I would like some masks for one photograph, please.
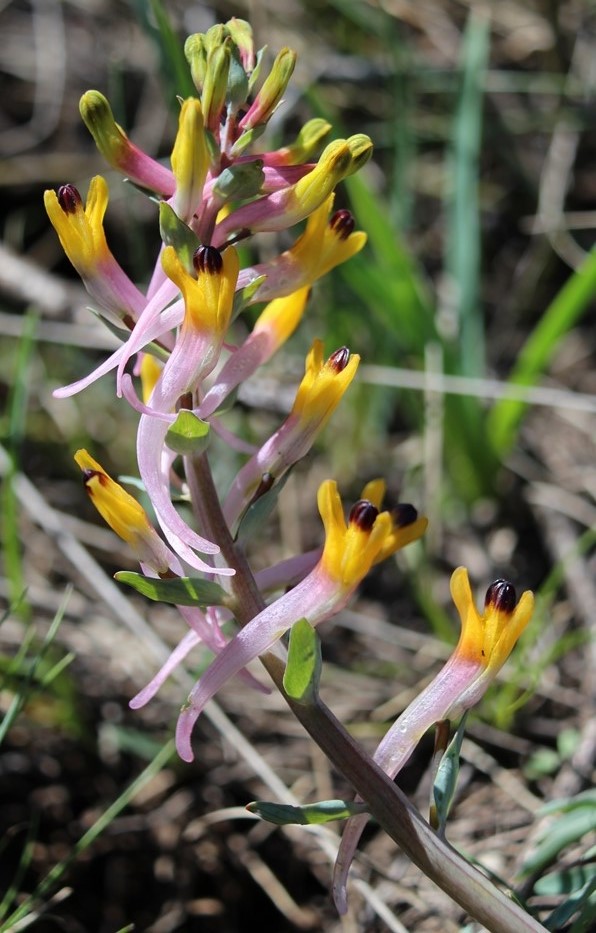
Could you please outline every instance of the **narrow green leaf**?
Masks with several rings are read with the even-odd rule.
[[[546,921],[547,929],[555,931],[564,929],[575,913],[581,912],[576,925],[571,930],[584,932],[594,928],[593,923],[596,918],[596,878],[593,873],[591,878],[587,881],[583,888],[569,896],[567,900],[556,908]]]
[[[459,346],[459,373],[471,376],[481,376],[484,371],[484,326],[479,300],[480,262],[480,216],[478,198],[479,161],[482,133],[483,85],[489,50],[489,21],[485,15],[473,12],[468,19],[463,46],[461,90],[454,122],[450,171],[452,186],[448,196],[449,204],[445,267],[456,289],[456,304],[460,323]]]
[[[566,869],[548,874],[538,879],[534,886],[533,891],[543,897],[567,895],[580,890],[589,882],[593,881],[596,868],[593,863],[581,865],[575,865]]]
[[[368,236],[368,248],[372,251],[374,258],[358,256],[340,268],[342,273],[370,308],[375,301],[384,300],[388,306],[386,314],[391,316],[390,326],[409,334],[411,351],[415,351],[422,359],[425,341],[435,338],[434,305],[429,295],[423,273],[405,247],[389,216],[383,201],[375,195],[365,179],[365,173],[359,173],[346,179],[345,183],[358,227],[362,225]],[[375,289],[373,297],[367,292],[370,287]]]
[[[345,819],[355,815],[368,812],[367,804],[334,799],[303,806],[282,805],[270,802],[256,801],[249,803],[246,808],[250,812],[255,814],[265,821],[280,825],[294,824],[303,825],[323,824],[328,822]]]
[[[593,250],[560,290],[543,314],[521,350],[516,364],[508,380],[511,384],[533,386],[545,372],[561,340],[577,322],[596,295],[596,250]],[[507,453],[514,443],[519,423],[527,407],[527,403],[502,399],[495,403],[488,419],[488,431],[493,447],[501,456]]]
[[[212,605],[227,605],[229,597],[225,590],[216,583],[198,578],[183,577],[172,579],[155,579],[146,577],[138,573],[127,571],[119,571],[114,575],[117,581],[130,586],[138,592],[152,600],[178,605],[206,607]]]
[[[240,156],[244,150],[257,140],[264,132],[266,128],[266,124],[262,124],[251,128],[242,134],[235,142],[231,153],[232,157]]]
[[[248,306],[259,288],[266,278],[266,275],[260,275],[243,288],[235,293],[234,298],[232,314],[232,320],[235,320],[238,315]]]
[[[301,619],[291,626],[287,662],[283,680],[283,685],[286,692],[291,698],[300,703],[305,705],[313,703],[317,698],[322,663],[320,641],[314,627],[310,625],[306,619]]]
[[[165,8],[164,3],[159,0],[153,0],[149,3],[144,0],[134,0],[134,4],[139,21],[156,46],[160,57],[160,65],[167,89],[167,99],[172,105],[176,105],[176,94],[186,98],[197,94],[192,82],[189,69],[183,51],[183,45],[174,31]]]
[[[176,420],[167,430],[165,441],[170,449],[183,456],[197,455],[203,453],[208,447],[210,440],[210,425],[199,418],[192,412],[182,408],[178,413]]]
[[[448,817],[455,794],[459,772],[461,747],[465,731],[466,713],[462,719],[456,732],[440,762],[435,778],[433,790],[437,831],[441,836],[444,832]]]
[[[541,871],[557,860],[561,852],[568,846],[576,842],[586,834],[594,831],[596,820],[594,806],[586,806],[563,815],[554,823],[549,826],[548,830],[540,840],[535,850],[524,863],[522,877]]]
[[[289,471],[267,491],[260,496],[256,501],[250,503],[241,518],[235,538],[240,542],[247,542],[260,532],[277,503],[277,499],[289,476]]]

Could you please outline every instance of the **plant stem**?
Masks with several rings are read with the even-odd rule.
[[[280,659],[269,653],[259,658],[294,714],[332,763],[368,805],[372,816],[422,871],[475,919],[493,933],[545,933],[545,928],[462,857],[452,846],[438,837],[393,781],[365,753],[319,697],[312,705],[302,705],[292,700],[283,689],[284,664]],[[227,565],[237,571],[230,581],[237,605],[236,618],[240,625],[245,625],[264,608],[264,602],[244,554],[234,543],[222,513],[207,457],[186,458],[186,473],[193,503],[200,503],[198,509],[203,533],[218,543]]]

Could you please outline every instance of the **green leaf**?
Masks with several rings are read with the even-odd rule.
[[[160,233],[163,244],[173,246],[180,260],[189,274],[196,275],[193,264],[193,255],[201,244],[199,239],[196,235],[177,215],[171,206],[162,200],[159,210]]]
[[[256,126],[243,133],[235,142],[231,153],[232,157],[236,157],[242,154],[242,152],[260,137],[264,132],[268,124],[264,123]]]
[[[433,788],[433,795],[435,806],[436,826],[439,836],[443,834],[454,797],[456,789],[460,763],[460,752],[465,730],[466,715],[465,713],[454,736],[440,762],[435,778]]]
[[[223,200],[235,200],[252,198],[260,193],[264,180],[263,161],[258,159],[253,161],[230,166],[222,171],[215,182],[212,193]]]
[[[138,592],[152,600],[178,605],[206,607],[212,605],[227,605],[229,601],[229,596],[223,588],[214,582],[198,578],[183,577],[163,580],[146,577],[138,573],[127,571],[120,571],[115,574],[115,580],[130,586]]]
[[[524,863],[522,871],[522,877],[544,870],[547,866],[555,862],[566,847],[575,843],[588,833],[594,831],[596,819],[593,804],[589,804],[564,814],[555,822],[550,825],[534,851]]]
[[[592,864],[576,865],[566,869],[548,874],[538,879],[534,885],[533,892],[543,897],[549,897],[565,895],[569,895],[581,889],[589,882],[593,881],[596,867]]]
[[[160,0],[151,0],[151,4],[143,0],[134,0],[134,4],[139,21],[156,46],[160,57],[160,67],[165,81],[167,92],[167,98],[175,103],[175,94],[187,97],[195,95],[196,91],[192,82],[188,66],[184,56],[182,44],[174,32],[164,5]]]
[[[554,931],[562,930],[571,919],[575,913],[580,912],[580,916],[572,928],[572,933],[582,933],[594,928],[593,923],[596,918],[596,878],[592,872],[592,877],[588,880],[582,889],[573,893],[566,901],[556,908],[546,921],[546,928]]]
[[[249,803],[246,808],[250,812],[258,815],[261,819],[279,825],[295,824],[302,825],[315,825],[348,818],[354,815],[369,812],[366,804],[334,799],[303,806],[295,806],[278,804],[270,802],[256,801]]]
[[[236,292],[234,296],[232,315],[232,320],[235,320],[238,315],[246,308],[261,285],[266,279],[267,275],[258,276],[241,290]]]
[[[260,496],[256,501],[250,503],[241,517],[236,535],[236,539],[240,542],[250,541],[254,536],[258,534],[269,517],[275,506],[279,495],[285,484],[289,475],[289,471],[267,491]]]
[[[468,20],[463,43],[462,82],[453,130],[450,176],[454,182],[449,196],[449,225],[445,239],[447,250],[445,267],[456,289],[455,301],[460,323],[459,346],[459,373],[470,376],[482,376],[484,372],[484,325],[479,301],[480,257],[481,246],[478,195],[479,158],[482,135],[483,86],[488,57],[490,32],[488,16],[472,12]]]
[[[289,640],[288,657],[283,682],[284,689],[289,697],[301,704],[306,705],[313,703],[317,698],[322,663],[320,641],[314,627],[310,625],[306,619],[300,619],[291,627]]]
[[[186,409],[181,409],[178,414],[176,420],[168,429],[165,440],[166,444],[170,449],[183,456],[198,455],[206,450],[210,441],[210,425],[199,418],[192,412]]]

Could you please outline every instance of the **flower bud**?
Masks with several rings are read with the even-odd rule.
[[[239,123],[240,131],[246,131],[259,125],[267,123],[282,98],[294,69],[297,57],[296,52],[286,47],[279,52],[268,76],[248,111]]]
[[[225,24],[233,41],[238,50],[241,63],[247,75],[251,74],[255,66],[255,60],[252,28],[247,21],[234,17]]]
[[[201,33],[197,33],[187,37],[184,46],[184,55],[190,67],[191,75],[195,87],[200,94],[202,92],[206,72],[207,56],[207,52],[205,44],[205,36]]]
[[[220,121],[226,102],[227,86],[231,60],[230,40],[226,40],[223,44],[218,44],[209,52],[201,100],[206,127],[214,133],[219,130]]]
[[[348,175],[353,174],[362,168],[369,160],[372,154],[373,146],[371,138],[364,134],[357,134],[348,138],[347,142],[349,147],[352,158],[352,163]]]
[[[173,194],[174,187],[172,174],[169,170],[143,152],[131,142],[125,132],[115,121],[109,102],[99,91],[89,90],[81,97],[79,108],[83,120],[94,139],[97,147],[102,155],[110,165],[126,175],[139,184],[168,197]]]

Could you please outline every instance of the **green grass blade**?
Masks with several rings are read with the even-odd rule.
[[[168,103],[172,109],[178,112],[177,95],[185,98],[197,95],[183,51],[183,44],[173,29],[164,4],[159,0],[134,0],[134,5],[139,21],[147,33],[156,44],[160,57],[161,70],[164,77]]]
[[[472,13],[468,21],[464,39],[462,65],[462,85],[455,117],[450,165],[452,186],[449,196],[445,267],[456,289],[456,303],[460,322],[459,373],[478,377],[484,373],[484,328],[479,299],[480,259],[480,222],[478,196],[479,160],[482,132],[483,86],[489,51],[489,26],[486,17]]]
[[[20,616],[26,619],[30,614],[30,608],[22,595],[25,591],[19,525],[19,509],[13,489],[13,478],[19,462],[19,451],[25,435],[30,381],[28,372],[31,359],[35,346],[35,335],[38,319],[36,313],[28,313],[25,319],[22,338],[18,344],[13,381],[11,386],[7,408],[8,416],[2,426],[2,433],[7,433],[7,450],[9,465],[5,475],[0,501],[0,509],[3,529],[2,538],[5,573],[9,587],[10,601],[17,605]]]
[[[9,729],[23,708],[33,691],[37,688],[36,679],[37,672],[46,653],[53,641],[64,616],[65,611],[72,592],[72,586],[69,586],[38,651],[27,667],[26,652],[20,651],[18,655],[19,667],[26,667],[25,675],[22,682],[0,724],[0,747]],[[64,659],[45,676],[53,675],[50,680],[55,678],[68,662]],[[28,649],[32,640],[32,634],[31,630],[25,634],[24,643]]]
[[[375,195],[360,173],[345,180],[357,225],[364,228],[369,238],[367,248],[372,254],[356,257],[342,267],[341,272],[348,283],[366,303],[367,307],[384,315],[386,325],[402,345],[407,341],[407,349],[422,359],[425,343],[430,339],[436,338],[434,319],[434,305],[428,291],[422,273],[404,245],[379,197]]]
[[[593,250],[557,294],[537,324],[524,345],[509,379],[509,383],[529,386],[534,385],[545,372],[560,342],[579,319],[596,294],[596,250]],[[515,442],[519,424],[527,407],[525,402],[503,400],[495,403],[488,420],[489,435],[494,448],[500,456],[505,456]]]

